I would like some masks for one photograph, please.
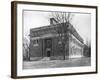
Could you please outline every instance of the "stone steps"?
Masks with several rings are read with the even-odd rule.
[[[40,60],[42,61],[46,61],[50,60],[50,57],[44,57],[44,58]]]

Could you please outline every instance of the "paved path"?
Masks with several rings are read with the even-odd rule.
[[[90,58],[82,57],[84,58],[75,58],[77,59],[73,58],[75,59],[63,60],[50,60],[44,61],[46,60],[36,61],[24,61],[23,66],[24,69],[31,69],[44,68],[53,68],[66,67],[75,67],[86,66],[90,66],[90,64],[91,66],[90,61],[91,63]]]

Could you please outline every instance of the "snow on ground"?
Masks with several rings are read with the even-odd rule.
[[[86,66],[90,66],[91,65],[91,61],[89,57],[84,57],[80,58],[73,58],[66,60],[48,60],[34,61],[24,61],[23,64],[23,69],[31,69],[44,68],[54,68],[67,67],[75,67]]]

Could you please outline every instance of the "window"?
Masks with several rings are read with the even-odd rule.
[[[60,41],[58,41],[58,44],[62,44],[62,42]]]
[[[34,40],[33,45],[34,46],[38,46],[39,44],[38,45],[38,40]]]

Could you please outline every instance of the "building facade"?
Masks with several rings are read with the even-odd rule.
[[[34,60],[36,58],[41,59],[45,57],[49,57],[51,61],[52,60],[62,60],[72,58],[78,57],[82,57],[83,55],[83,51],[84,45],[83,40],[72,25],[70,23],[66,22],[67,23],[62,23],[52,24],[50,25],[37,28],[30,29],[30,41],[29,50],[30,60]]]

